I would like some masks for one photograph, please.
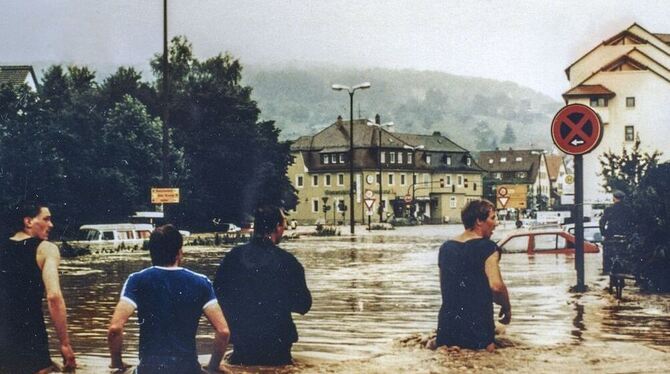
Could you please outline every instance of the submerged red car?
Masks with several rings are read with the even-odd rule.
[[[499,241],[498,244],[502,249],[503,253],[518,253],[539,254],[543,253],[552,254],[574,254],[575,250],[575,237],[567,232],[559,230],[545,230],[543,231],[534,231],[518,232],[512,233]],[[584,240],[584,253],[599,253],[599,246]]]

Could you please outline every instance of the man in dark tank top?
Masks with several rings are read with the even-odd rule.
[[[42,311],[42,300],[46,296],[50,316],[60,343],[59,346],[66,371],[76,368],[75,356],[68,337],[66,307],[59,283],[58,269],[60,261],[59,249],[52,243],[48,241],[48,235],[53,226],[50,211],[46,206],[30,202],[23,202],[10,211],[5,220],[5,225],[11,225],[13,236],[2,238],[0,245],[0,321],[0,373],[48,373],[53,369],[48,348],[48,339]]]
[[[511,307],[507,290],[500,273],[499,265],[500,253],[496,244],[490,238],[497,224],[497,219],[493,204],[485,200],[475,200],[468,203],[461,213],[465,231],[453,239],[446,241],[439,250],[440,281],[442,298],[442,305],[438,316],[437,345],[455,346],[471,349],[485,349],[491,353],[495,348],[494,335],[493,302],[501,306],[499,315],[501,323],[508,324],[511,319]]]

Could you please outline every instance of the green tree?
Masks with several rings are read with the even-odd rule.
[[[476,145],[477,150],[494,150],[497,146],[497,137],[487,122],[482,120],[478,122],[474,130],[474,134],[476,138]]]
[[[173,38],[169,51],[171,79],[170,83],[171,119],[175,146],[183,150],[185,169],[181,185],[184,202],[176,210],[180,220],[196,228],[205,228],[214,217],[238,221],[243,219],[261,202],[270,202],[291,208],[295,201],[295,194],[286,176],[286,170],[290,160],[289,145],[277,143],[279,132],[271,121],[259,121],[260,110],[251,98],[251,88],[240,84],[242,67],[238,60],[229,55],[220,55],[201,61],[193,57],[191,44],[183,37]],[[160,66],[160,55],[152,62],[155,72]],[[162,75],[157,71],[159,82]]]
[[[603,178],[603,182],[602,186],[608,191],[620,190],[630,195],[637,187],[641,180],[648,170],[656,165],[661,154],[659,151],[655,151],[650,154],[644,152],[640,149],[641,141],[637,137],[631,150],[627,150],[625,146],[620,154],[609,152],[605,152],[598,158],[601,165],[601,175]]]

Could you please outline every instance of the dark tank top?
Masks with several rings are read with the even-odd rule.
[[[36,261],[37,248],[42,240],[34,238],[18,241],[7,239],[0,245],[0,301],[0,357],[0,368],[7,368],[12,362],[16,362],[23,368],[31,367],[44,368],[43,364],[49,363],[48,340],[43,316],[42,301],[45,294],[45,290],[40,270]]]
[[[458,346],[471,349],[482,349],[494,341],[494,328],[492,296],[485,270],[485,260],[497,250],[497,246],[494,242],[483,238],[460,242],[451,240],[444,243],[439,250],[439,262],[442,300],[442,304],[438,318],[437,345]]]

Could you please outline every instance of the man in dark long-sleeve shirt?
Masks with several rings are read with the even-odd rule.
[[[249,243],[233,248],[221,261],[214,284],[216,295],[229,323],[234,351],[230,359],[230,364],[253,365],[284,365],[292,363],[291,350],[292,344],[298,340],[297,330],[291,316],[292,312],[303,314],[308,313],[312,302],[311,295],[307,287],[303,267],[294,256],[277,246],[281,239],[286,226],[286,220],[281,209],[276,207],[261,207],[255,213],[255,235]]]

